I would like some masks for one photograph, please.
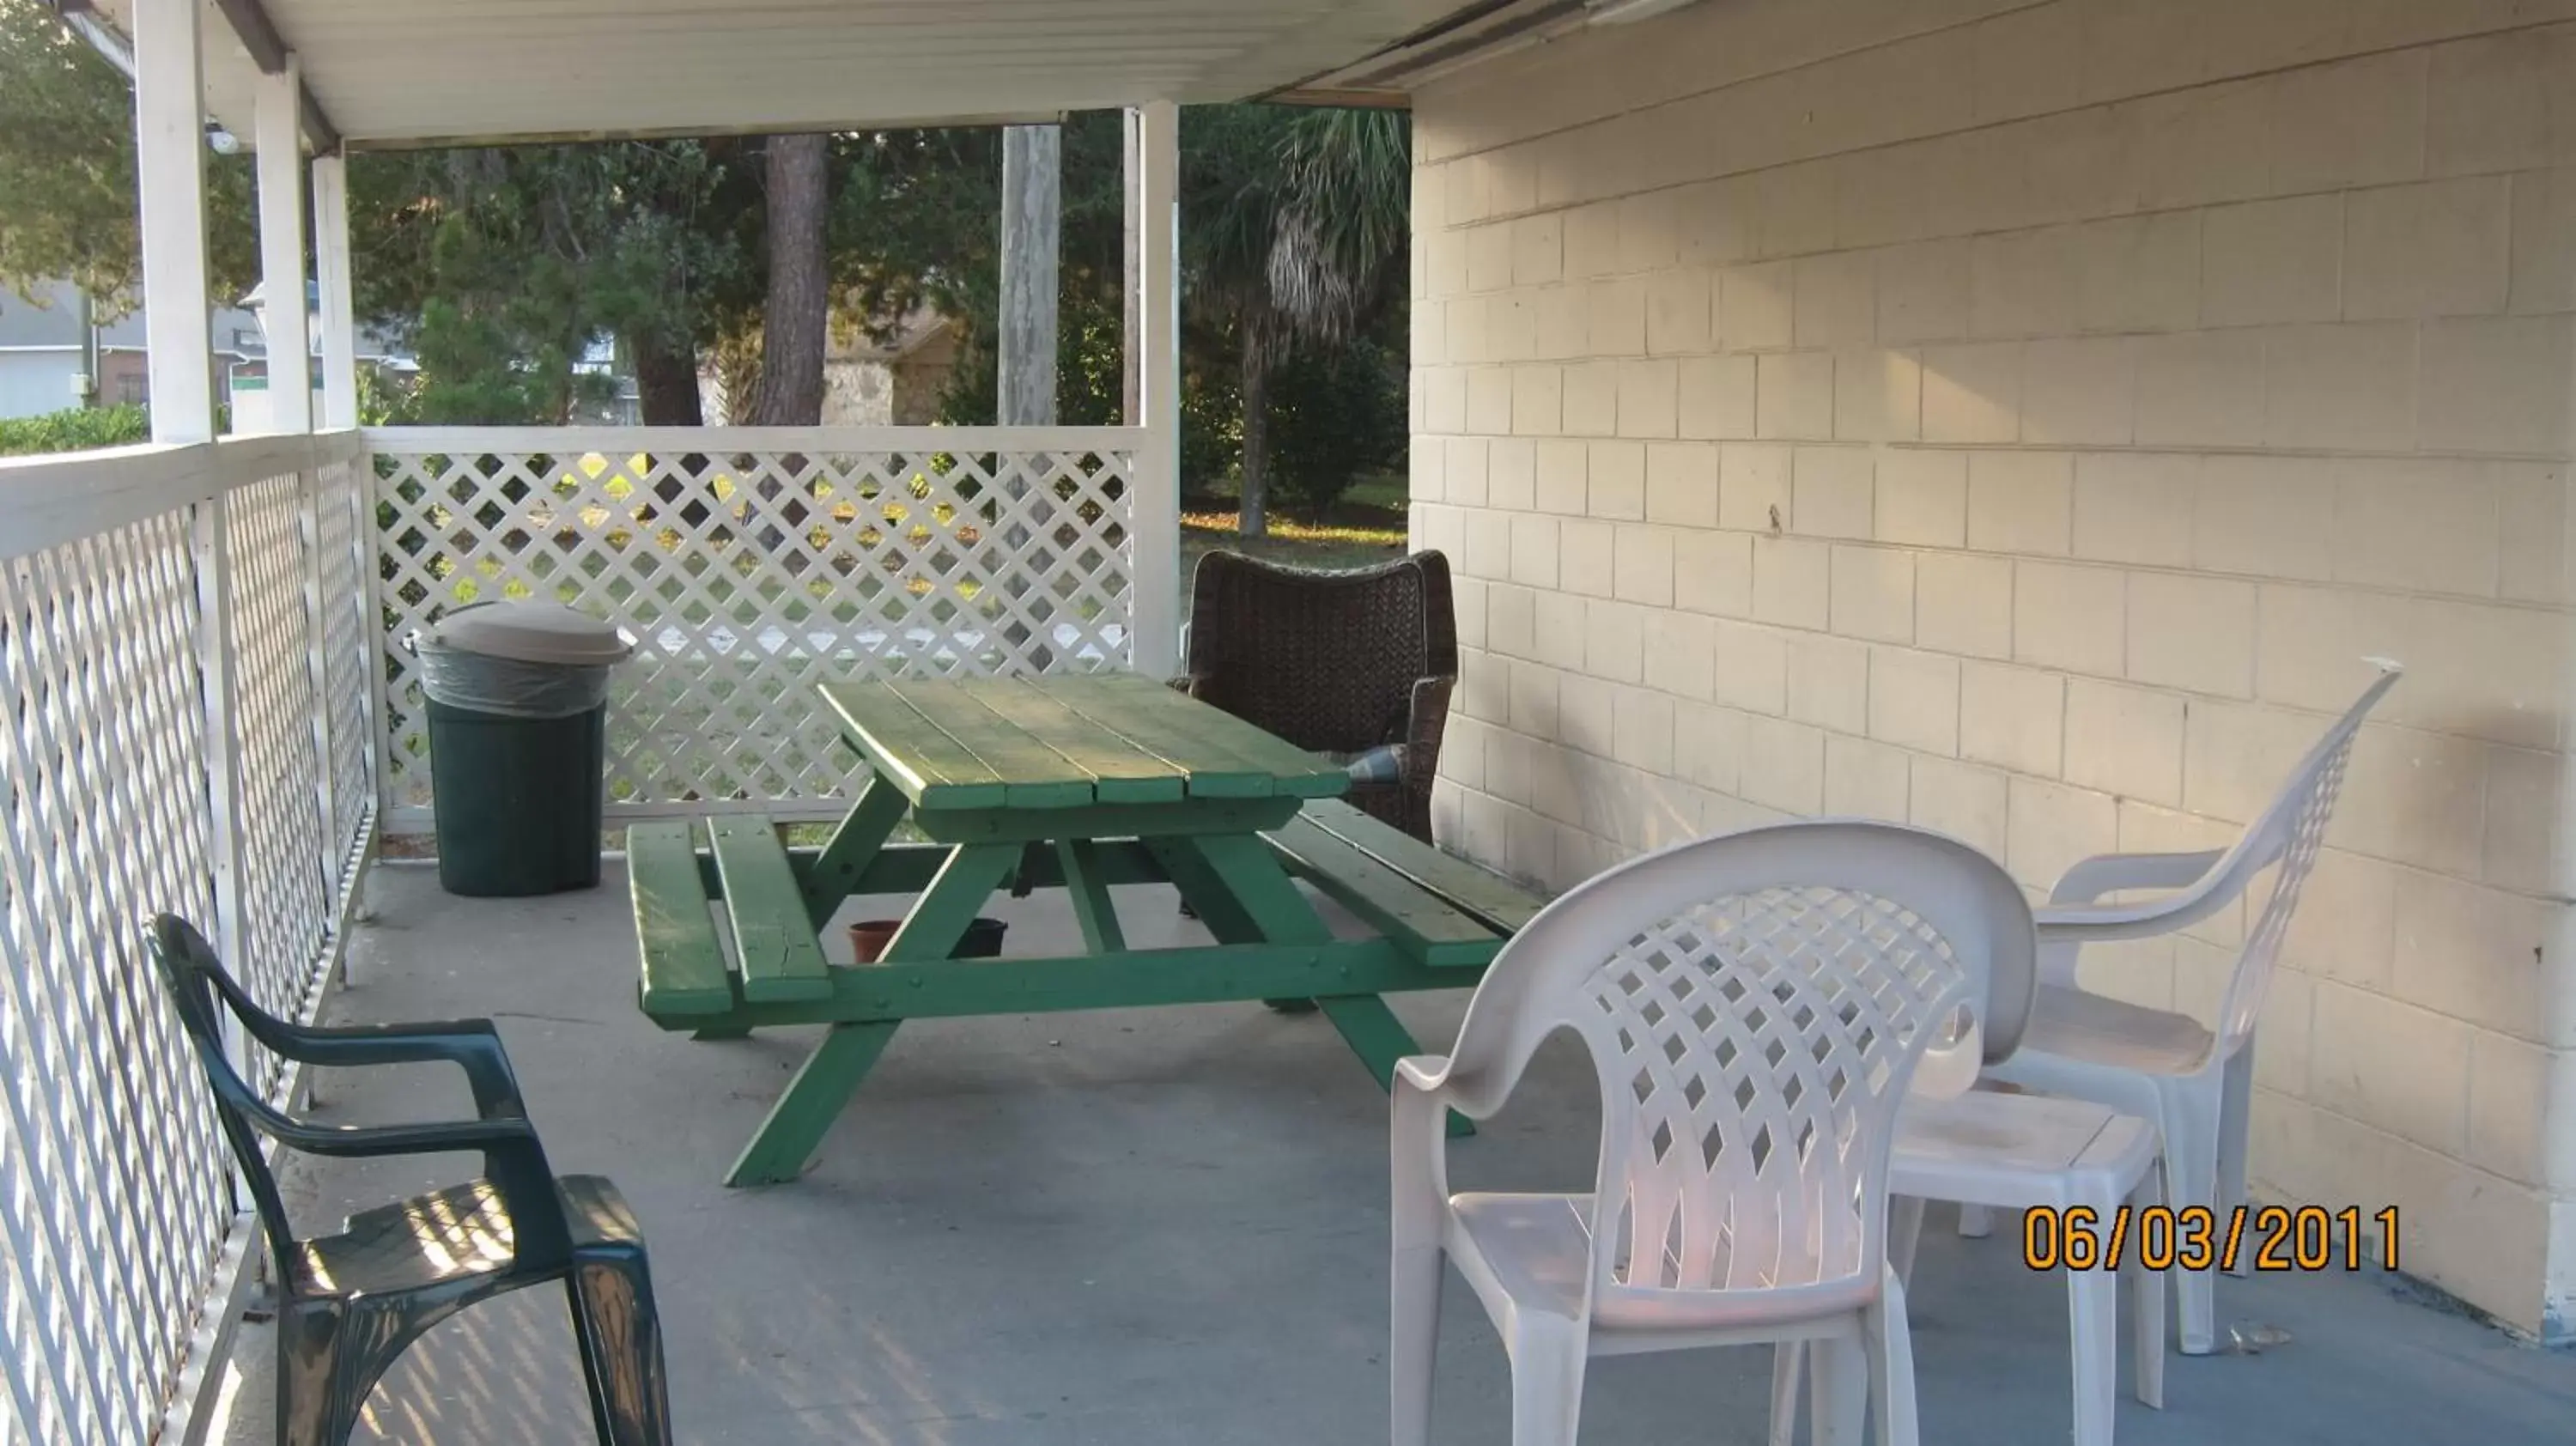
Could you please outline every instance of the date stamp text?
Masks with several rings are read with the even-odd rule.
[[[2393,1205],[2367,1215],[2358,1207],[2237,1206],[2222,1212],[2203,1207],[2123,1206],[2106,1213],[2089,1207],[2035,1208],[2023,1211],[2023,1258],[2027,1269],[2116,1270],[2129,1263],[2150,1271],[2191,1270],[2317,1272],[2335,1268],[2354,1273],[2372,1264],[2390,1272],[2398,1269],[2398,1209]]]

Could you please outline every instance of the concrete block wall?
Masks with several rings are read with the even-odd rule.
[[[2357,746],[2350,786],[2261,1025],[2254,1175],[2267,1198],[2402,1211],[2401,1265],[2533,1334],[2576,1328],[2576,945],[2568,924],[2569,454],[2576,381],[2576,0],[1711,0],[1648,23],[1595,29],[1458,72],[1416,95],[1413,532],[1457,562],[1465,671],[1438,792],[1438,828],[1454,848],[1559,887],[1636,851],[1698,833],[1823,812],[1914,820],[1988,849],[2035,890],[2085,854],[2226,843],[2385,654],[2411,670]],[[2087,970],[2104,991],[2208,1015],[2247,921],[2240,909],[2178,938],[2104,952]]]

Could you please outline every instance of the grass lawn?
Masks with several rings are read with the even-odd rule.
[[[1265,538],[1249,543],[1236,533],[1238,500],[1231,481],[1186,493],[1182,506],[1182,573],[1184,588],[1199,556],[1211,550],[1233,550],[1299,566],[1334,568],[1361,567],[1402,555],[1407,539],[1406,480],[1400,473],[1370,477],[1354,485],[1323,517],[1314,520],[1273,511]]]

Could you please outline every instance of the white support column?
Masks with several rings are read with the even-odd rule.
[[[318,267],[322,353],[323,430],[336,431],[358,426],[355,348],[345,162],[339,156],[320,156],[311,163],[315,244]]]
[[[283,74],[259,76],[256,83],[256,150],[264,325],[268,342],[267,371],[271,432],[302,433],[312,431],[311,364],[304,240],[305,208],[300,126],[302,85],[299,61],[290,54]]]
[[[1136,110],[1139,164],[1125,180],[1138,196],[1136,212],[1141,236],[1137,272],[1142,314],[1139,377],[1140,418],[1148,438],[1131,480],[1133,666],[1148,677],[1169,677],[1179,670],[1180,587],[1179,564],[1179,321],[1177,104],[1159,100]]]
[[[154,441],[186,443],[211,440],[215,433],[205,206],[204,154],[206,143],[199,56],[199,6],[196,0],[133,0],[138,178],[151,422]]]

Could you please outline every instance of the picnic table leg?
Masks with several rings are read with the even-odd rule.
[[[799,1176],[813,1151],[894,1034],[896,1021],[833,1025],[825,1039],[807,1059],[725,1177],[727,1186],[738,1187],[787,1182]]]
[[[1127,947],[1101,867],[1096,843],[1085,840],[1066,840],[1055,845],[1067,894],[1073,905],[1088,950],[1093,954],[1121,953]]]
[[[886,1046],[900,1020],[836,1024],[799,1071],[727,1175],[727,1185],[741,1186],[784,1182],[800,1175],[813,1151]],[[919,963],[948,959],[993,890],[1020,860],[1018,845],[971,845],[955,848],[885,948],[884,963]]]
[[[1217,835],[1174,841],[1194,856],[1204,877],[1200,887],[1220,890],[1243,932],[1234,938],[1203,905],[1201,914],[1223,942],[1324,943],[1332,941],[1331,929],[1281,866],[1267,844],[1257,838]],[[1360,994],[1317,998],[1314,1002],[1383,1087],[1391,1087],[1397,1060],[1421,1051],[1407,1029],[1378,995]],[[1449,1116],[1447,1131],[1453,1137],[1473,1134],[1472,1122],[1454,1111]]]

